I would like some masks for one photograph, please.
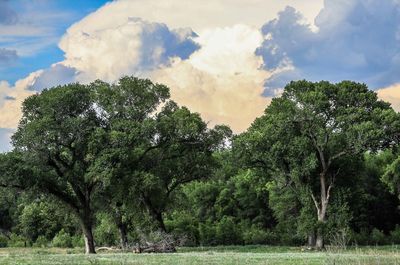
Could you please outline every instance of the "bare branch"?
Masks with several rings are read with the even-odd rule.
[[[318,203],[315,197],[311,191],[310,190],[310,194],[315,206],[319,215],[320,212],[320,208]]]

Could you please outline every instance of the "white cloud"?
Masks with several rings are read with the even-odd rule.
[[[69,29],[62,39],[59,46],[65,53],[65,65],[78,69],[81,73],[78,80],[86,82],[98,78],[107,81],[113,81],[123,75],[142,75],[149,71],[168,64],[171,58],[178,57],[185,59],[199,47],[192,40],[194,33],[190,30],[170,30],[165,24],[148,22],[138,18],[134,18],[125,16],[123,24],[116,24],[111,20],[104,19],[108,21],[108,24],[103,24],[103,28],[98,27],[94,28],[86,23],[78,23]],[[103,18],[98,14],[97,20],[102,22]]]
[[[238,25],[230,27],[201,30],[198,37],[193,36],[192,30],[169,30],[164,24],[152,23],[139,19],[125,18],[125,23],[109,21],[107,25],[103,22],[101,27],[96,22],[93,26],[85,20],[74,25],[63,38],[59,46],[64,50],[66,59],[63,64],[76,68],[80,73],[77,78],[81,81],[87,82],[97,78],[109,81],[114,81],[122,75],[129,75],[133,74],[145,77],[149,77],[158,82],[167,84],[171,89],[172,98],[182,105],[186,105],[194,111],[201,113],[204,118],[212,124],[222,123],[230,125],[237,132],[245,130],[256,117],[261,115],[270,99],[262,97],[263,83],[269,72],[259,69],[262,64],[262,58],[255,55],[256,48],[261,45],[263,38],[258,29],[244,25]],[[102,20],[103,12],[92,14],[92,18],[98,15],[97,20],[88,20],[92,22]],[[201,47],[195,51],[194,47],[199,48],[193,43],[192,39]],[[175,51],[178,46],[179,52]]]
[[[378,95],[379,98],[387,102],[391,103],[392,107],[398,112],[400,112],[400,83],[396,84],[395,84],[386,88],[383,88],[376,91]]]
[[[16,82],[15,86],[11,87],[7,82],[3,81],[0,82],[0,128],[16,128],[21,117],[21,105],[25,98],[35,93],[26,89],[30,86],[40,73],[40,71],[31,74],[26,78]]]
[[[400,48],[399,44],[400,38],[400,2],[393,0],[324,0],[324,7],[315,19],[316,31],[311,30],[309,26],[302,23],[302,14],[295,9],[289,7],[280,13],[277,19],[270,21],[263,26],[262,31],[266,39],[261,47],[257,50],[257,54],[263,56],[265,64],[265,69],[272,71],[290,65],[292,69],[278,73],[266,81],[266,94],[271,93],[271,90],[282,87],[291,80],[306,79],[314,81],[325,80],[336,82],[343,80],[352,80],[367,83],[373,89],[389,86],[400,81]]]
[[[302,12],[311,23],[322,7],[323,0],[249,0],[145,0],[120,0],[109,3],[79,22],[80,25],[90,31],[103,28],[109,24],[109,20],[113,20],[114,25],[118,26],[124,23],[124,19],[128,16],[140,17],[150,21],[166,23],[171,28],[190,27],[197,32],[210,28],[232,26],[239,22],[251,26],[259,27],[267,21],[275,17],[278,11],[289,5],[293,6]],[[99,16],[104,19],[98,20]]]
[[[168,85],[171,89],[171,97],[180,104],[188,106],[191,110],[201,113],[204,119],[212,125],[219,124],[229,124],[235,132],[240,132],[245,130],[257,116],[260,116],[271,99],[262,96],[263,88],[263,81],[270,75],[266,71],[259,69],[262,63],[262,59],[254,54],[255,49],[262,41],[262,36],[258,30],[244,25],[237,25],[232,27],[218,28],[202,32],[197,40],[201,44],[201,49],[197,51],[187,60],[176,60],[171,66],[159,70],[152,73],[152,78],[157,81]]]
[[[254,54],[257,47],[261,45],[263,39],[258,29],[264,22],[276,16],[277,11],[288,5],[293,5],[305,13],[308,21],[312,21],[322,5],[322,0],[310,0],[306,2],[298,0],[267,1],[263,0],[194,0],[190,1],[172,0],[167,1],[151,0],[119,0],[107,4],[70,27],[58,45],[65,52],[65,60],[54,65],[47,69],[38,71],[19,81],[12,87],[7,83],[0,83],[0,128],[15,128],[21,116],[20,108],[23,100],[28,96],[46,87],[73,81],[88,82],[98,78],[108,81],[114,81],[122,75],[136,75],[153,78],[170,86],[173,99],[199,113],[212,124],[223,123],[230,125],[237,132],[245,130],[255,117],[260,116],[271,98],[262,97],[263,82],[270,74],[260,68],[262,59]],[[33,34],[49,39],[53,34],[52,29],[37,27],[36,32],[29,30],[29,24],[22,26],[18,24],[0,28],[5,34],[2,38],[16,38]],[[31,50],[22,43],[17,52],[27,55]],[[199,34],[198,38],[188,27],[192,28]],[[42,48],[34,45],[29,44],[35,50]],[[246,25],[235,25],[238,21]]]

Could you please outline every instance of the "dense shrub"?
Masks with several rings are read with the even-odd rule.
[[[72,247],[76,248],[78,247],[80,248],[85,246],[84,239],[82,235],[80,234],[78,235],[71,236],[73,237],[71,239],[72,243]]]
[[[268,230],[264,230],[254,225],[247,228],[243,227],[242,238],[244,244],[255,245],[262,244],[275,245],[279,243],[277,236],[273,231]]]
[[[8,246],[8,242],[9,240],[5,235],[1,234],[0,235],[0,248],[3,248]]]
[[[365,229],[364,229],[357,233],[355,232],[352,233],[351,243],[355,244],[356,245],[366,245],[371,244],[371,242],[370,233]]]
[[[396,225],[394,231],[393,229],[390,233],[390,240],[392,244],[400,244],[400,226],[398,225]]]
[[[375,228],[374,228],[371,233],[371,237],[372,243],[377,245],[381,245],[386,243],[386,239],[385,234],[381,231]]]
[[[36,240],[34,244],[33,243],[33,247],[42,247],[40,248],[46,247],[50,245],[50,243],[45,236],[39,236]]]
[[[224,216],[221,220],[216,226],[216,236],[218,244],[224,244],[229,245],[242,244],[242,241],[240,227],[234,222],[233,217],[228,216]]]
[[[70,248],[73,246],[72,243],[72,239],[71,235],[65,232],[63,228],[62,231],[61,229],[57,235],[53,238],[52,242],[52,246],[55,247],[66,248]]]
[[[18,235],[14,233],[12,233],[8,242],[8,247],[24,247],[29,246],[29,244],[28,239],[20,235]]]
[[[199,242],[199,234],[198,223],[195,218],[187,213],[181,213],[175,212],[171,217],[171,219],[166,220],[165,224],[169,232],[179,239],[184,239],[183,245],[187,246],[196,246]]]
[[[218,243],[217,239],[216,238],[216,228],[214,224],[212,222],[208,221],[204,223],[200,223],[199,228],[199,232],[200,244],[203,245],[217,245]]]
[[[102,215],[99,221],[99,223],[96,227],[94,231],[94,235],[95,239],[97,245],[102,246],[113,246],[118,245],[119,239],[119,235],[118,230],[115,224],[106,216]]]

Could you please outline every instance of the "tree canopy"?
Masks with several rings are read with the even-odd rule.
[[[290,82],[285,88],[281,97],[273,99],[272,103],[267,107],[263,116],[256,119],[249,129],[236,139],[236,151],[244,158],[246,165],[260,169],[270,177],[284,185],[293,187],[299,194],[307,194],[314,204],[318,222],[326,223],[328,205],[334,188],[336,178],[342,175],[344,160],[363,155],[367,150],[372,152],[386,148],[396,143],[399,133],[399,118],[397,113],[385,102],[379,100],[375,92],[368,90],[367,85],[348,81],[333,84],[324,81],[315,83],[304,81]],[[317,235],[317,248],[323,248],[322,232],[318,228]]]

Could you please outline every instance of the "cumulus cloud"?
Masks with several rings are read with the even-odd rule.
[[[262,36],[258,30],[244,25],[238,25],[231,27],[219,28],[205,31],[196,39],[202,48],[197,51],[187,60],[176,60],[171,66],[159,70],[152,73],[152,78],[157,81],[168,85],[171,89],[171,97],[180,104],[187,106],[192,110],[201,113],[204,119],[212,125],[219,124],[229,124],[235,132],[240,132],[246,129],[257,116],[261,115],[271,99],[262,96],[264,78],[268,77],[269,73],[261,69],[262,59],[254,54],[255,49],[262,41]]]
[[[92,30],[98,28],[103,28],[110,24],[110,19],[116,27],[125,23],[125,18],[129,16],[141,17],[146,20],[165,23],[172,28],[191,27],[194,31],[199,32],[205,29],[209,29],[219,27],[228,27],[240,23],[255,27],[259,27],[266,21],[275,17],[278,11],[282,9],[287,5],[294,6],[304,14],[308,21],[312,21],[322,7],[323,0],[281,0],[277,1],[273,0],[194,0],[187,1],[177,0],[166,0],[162,1],[158,0],[119,0],[111,2],[89,15],[79,22],[85,29]],[[101,21],[97,17],[102,17]]]
[[[50,68],[36,72],[35,76],[32,81],[27,87],[26,89],[34,91],[40,91],[46,88],[50,88],[56,86],[71,83],[76,81],[76,78],[79,73],[77,69],[70,67],[64,65],[60,63],[51,66]]]
[[[377,90],[378,97],[385,101],[389,102],[396,111],[400,112],[400,83],[396,84],[395,84],[386,88],[381,89]]]
[[[257,54],[264,57],[264,68],[275,73],[271,78],[266,80],[266,94],[273,93],[274,89],[281,88],[289,81],[294,79],[325,80],[336,81],[348,79],[367,83],[373,89],[384,87],[399,81],[400,77],[400,48],[398,44],[400,40],[400,1],[392,0],[383,1],[379,0],[325,0],[323,8],[315,20],[316,31],[311,29],[309,25],[304,23],[302,15],[293,8],[289,7],[279,13],[278,18],[267,23],[261,28],[265,39],[262,46],[257,49]]]
[[[7,81],[0,81],[0,128],[16,128],[20,119],[22,114],[21,111],[22,102],[28,97],[46,88],[50,88],[54,86],[75,82],[79,72],[74,68],[66,66],[60,63],[52,65],[49,69],[39,70],[32,73],[27,77],[16,82],[14,86],[11,86]]]
[[[125,23],[117,25],[110,19],[108,24],[101,27],[97,25],[89,26],[83,21],[72,26],[63,37],[59,45],[61,49],[65,52],[65,59],[64,64],[78,69],[82,72],[79,80],[86,81],[98,78],[109,81],[113,81],[123,75],[142,75],[147,72],[169,64],[171,58],[177,57],[182,59],[186,59],[195,51],[200,47],[191,39],[196,36],[193,31],[185,29],[171,30],[164,24],[148,22],[139,18],[125,17]],[[97,18],[98,22],[104,19],[99,13]],[[91,15],[96,16],[97,13]]]
[[[9,5],[9,1],[7,0],[0,0],[0,24],[9,25],[14,24],[17,22],[18,18],[17,14]]]
[[[10,86],[8,82],[4,81],[0,81],[0,128],[16,128],[21,117],[21,107],[22,103],[26,98],[34,93],[26,88],[33,84],[34,81],[40,73],[38,72],[34,72],[24,79],[20,80],[16,82],[15,86]]]

